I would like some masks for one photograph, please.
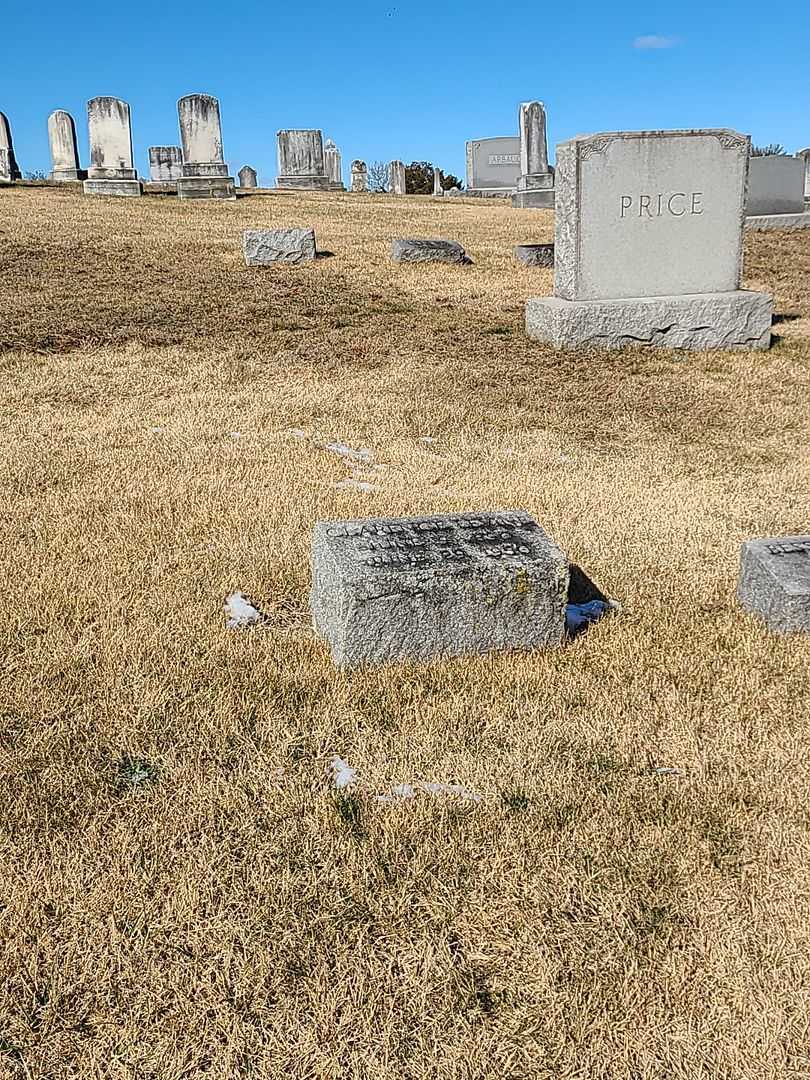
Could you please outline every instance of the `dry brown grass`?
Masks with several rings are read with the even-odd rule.
[[[808,388],[810,369],[810,235],[761,234],[748,239],[748,281],[775,292],[782,338],[768,354],[555,354],[522,335],[524,298],[551,290],[551,274],[512,264],[513,242],[551,239],[550,215],[432,199],[258,196],[229,205],[90,199],[47,188],[0,192],[0,258],[2,701],[0,705],[0,1077],[27,1078],[514,1078],[767,1080],[810,1076],[809,640],[772,638],[733,602],[739,542],[747,537],[809,528]],[[626,610],[563,651],[339,675],[307,628],[308,536],[317,517],[526,507]],[[283,222],[314,225],[331,258],[301,269],[246,271],[239,252],[242,227]],[[405,234],[457,237],[475,258],[473,268],[391,266],[386,241]],[[313,444],[324,437],[373,448],[387,468],[370,474],[376,493],[336,489],[347,463]],[[479,804],[427,795],[397,806],[377,803],[373,794],[412,779],[460,783],[484,796]],[[222,597],[242,588],[271,612],[269,629],[240,635],[224,630]],[[339,799],[323,769],[335,752],[361,771],[361,787]],[[132,763],[143,760],[153,777],[132,785]]]

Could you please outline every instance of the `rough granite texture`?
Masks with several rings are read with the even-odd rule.
[[[313,532],[311,609],[317,631],[328,641],[335,664],[343,668],[400,661],[418,661],[512,649],[528,650],[559,645],[563,639],[569,573],[565,554],[528,514],[519,510],[491,513],[318,522]]]
[[[246,265],[270,265],[279,263],[296,264],[314,261],[316,257],[316,242],[314,229],[289,228],[272,230],[246,230],[243,234],[243,248]]]
[[[142,183],[138,180],[116,179],[86,179],[83,183],[83,191],[84,195],[97,196],[137,197],[143,194]]]
[[[422,263],[427,262],[438,262],[467,265],[471,264],[472,260],[468,256],[460,243],[441,239],[395,239],[392,243],[391,252],[393,261]]]
[[[762,618],[770,629],[778,633],[810,632],[810,535],[750,540],[742,545],[737,595],[740,603],[745,610]]]
[[[545,243],[543,244],[528,244],[516,245],[513,250],[514,256],[517,261],[529,266],[548,268],[554,268],[554,243]]]
[[[577,348],[583,345],[607,349],[638,345],[694,350],[723,349],[767,349],[770,344],[772,315],[772,298],[764,293],[740,290],[733,292],[684,296],[629,298],[612,300],[569,301],[554,297],[528,299],[526,306],[526,331],[530,338],[548,343],[557,348]]]
[[[771,230],[796,231],[810,228],[810,211],[800,213],[789,213],[751,216],[746,218],[745,225],[746,231]]]
[[[207,176],[185,176],[177,180],[177,193],[180,199],[211,199],[234,200],[236,196],[235,185],[233,177]],[[184,171],[188,167],[184,165]]]

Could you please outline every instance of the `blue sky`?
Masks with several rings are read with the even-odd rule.
[[[261,182],[272,185],[276,173],[275,132],[282,127],[318,127],[338,142],[346,174],[351,160],[429,160],[464,178],[464,140],[516,132],[518,102],[540,98],[547,106],[550,145],[579,133],[621,129],[727,126],[752,134],[755,142],[782,142],[790,153],[810,144],[810,20],[798,0],[770,9],[746,0],[728,7],[684,0],[666,5],[582,0],[566,4],[513,0],[500,6],[489,0],[341,0],[275,4],[270,0],[118,3],[114,0],[84,0],[79,4],[42,0],[34,4],[12,4],[4,11],[4,53],[0,69],[0,108],[9,118],[22,171],[50,169],[46,118],[55,107],[69,110],[76,121],[83,166],[87,157],[86,100],[101,93],[122,97],[131,104],[137,168],[148,176],[147,146],[179,143],[176,100],[188,92],[208,92],[220,98],[226,159],[234,172],[247,162],[257,168]]]

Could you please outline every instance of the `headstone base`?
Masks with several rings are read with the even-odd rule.
[[[78,169],[54,169],[50,175],[49,179],[53,182],[73,182],[86,179],[87,174],[86,171]]]
[[[83,195],[102,196],[137,197],[143,195],[142,184],[139,180],[125,179],[86,179],[83,183]]]
[[[530,244],[516,245],[513,250],[514,257],[517,261],[529,266],[534,266],[546,268],[554,268],[554,243]]]
[[[555,205],[555,193],[553,188],[549,189],[529,189],[516,191],[512,196],[511,200],[513,208],[523,208],[554,209]]]
[[[177,180],[177,194],[180,199],[211,199],[236,200],[235,182],[233,177],[207,176],[196,176],[194,177],[183,177]]]
[[[513,186],[508,188],[468,188],[465,190],[455,191],[451,189],[447,194],[458,196],[477,198],[507,199],[511,198],[515,190]]]
[[[750,216],[745,219],[745,229],[749,231],[766,230],[773,230],[796,231],[810,228],[810,212],[761,215]]]
[[[331,182],[326,176],[310,175],[305,176],[278,176],[276,180],[276,187],[281,189],[298,190],[318,190],[327,191],[331,190]]]
[[[614,349],[638,345],[703,351],[713,349],[743,350],[766,349],[770,346],[773,302],[770,294],[741,290],[732,292],[601,300],[570,301],[554,297],[532,298],[526,304],[526,332],[531,339],[548,343],[558,349],[572,349],[584,346],[607,349]]]
[[[215,177],[219,178],[232,179],[228,177],[228,164],[224,162],[193,162],[182,164],[182,171],[181,178],[202,178]]]

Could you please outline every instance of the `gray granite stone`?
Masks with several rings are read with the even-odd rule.
[[[331,189],[341,191],[345,190],[342,177],[342,155],[333,140],[328,139],[324,145],[324,165],[325,173],[330,184]]]
[[[529,266],[548,268],[554,268],[554,244],[549,242],[544,244],[526,244],[514,246],[514,256],[517,261]]]
[[[366,163],[360,160],[354,160],[351,165],[351,191],[355,193],[368,193],[368,169]]]
[[[803,161],[795,157],[783,155],[751,156],[749,164],[746,204],[746,215],[752,216],[801,213],[804,209],[805,166]]]
[[[805,200],[810,199],[810,148],[804,148],[796,152],[796,157],[803,162],[805,171],[804,188],[804,192]]]
[[[517,189],[512,198],[512,206],[518,208],[537,208],[546,209],[554,207],[554,173],[548,162],[545,107],[541,101],[521,103],[519,111],[520,152],[521,158],[520,165],[521,171],[517,183]]]
[[[511,198],[512,207],[520,209],[548,209],[553,210],[555,206],[555,192],[551,176],[552,184],[546,189],[534,188],[515,192]]]
[[[520,161],[520,136],[503,136],[467,141],[466,146],[466,187],[468,193],[490,191],[508,197],[514,192],[521,172]]]
[[[246,189],[253,189],[257,188],[257,174],[255,169],[248,165],[244,165],[239,171],[238,175],[240,187]]]
[[[48,117],[48,131],[52,165],[50,179],[55,182],[75,181],[84,178],[80,168],[75,125],[72,116],[64,110],[56,110]]]
[[[564,553],[528,514],[521,511],[491,513],[318,522],[313,533],[311,609],[317,631],[329,642],[334,663],[343,668],[403,661],[428,661],[440,658],[505,650],[529,650],[561,645],[563,638],[569,567]]]
[[[778,633],[810,632],[810,535],[750,540],[742,544],[738,590],[738,599],[745,610],[762,618],[770,629]]]
[[[182,149],[178,146],[153,146],[148,149],[150,172],[150,181],[154,183],[174,183],[183,176],[183,156]]]
[[[526,331],[530,338],[551,344],[556,348],[571,349],[585,346],[606,349],[613,349],[638,345],[691,350],[727,349],[767,349],[771,343],[772,299],[768,294],[750,291],[731,291],[722,293],[578,301],[569,301],[556,297],[532,298],[526,303]]]
[[[90,100],[87,105],[90,154],[90,164],[87,175],[89,181],[106,180],[122,180],[137,181],[137,176],[133,163],[130,109],[128,103],[113,97],[101,96]],[[85,185],[85,194],[105,193],[91,190]]]
[[[753,231],[776,230],[791,231],[802,230],[810,228],[810,212],[803,212],[799,213],[786,213],[746,217],[745,226],[746,231]]]
[[[140,197],[143,193],[143,188],[140,180],[112,179],[88,179],[83,182],[83,194],[93,196],[132,197]]]
[[[389,193],[396,195],[406,195],[406,179],[405,164],[401,161],[395,160],[390,162],[389,167]]]
[[[394,262],[409,262],[414,263],[437,262],[459,264],[471,264],[470,260],[461,244],[457,242],[440,239],[395,239],[392,243],[391,254]]]
[[[5,114],[0,113],[0,179],[8,183],[20,180],[22,175],[15,157],[10,123]]]
[[[305,190],[330,190],[330,181],[326,173],[322,132],[317,129],[284,129],[277,132],[278,170],[276,186],[282,189]]]
[[[178,198],[183,199],[211,199],[236,200],[234,177],[208,176],[201,176],[184,176],[176,181]]]
[[[289,228],[269,230],[246,230],[243,234],[243,250],[247,266],[270,265],[279,263],[296,264],[314,261],[316,257],[316,242],[314,229]]]

